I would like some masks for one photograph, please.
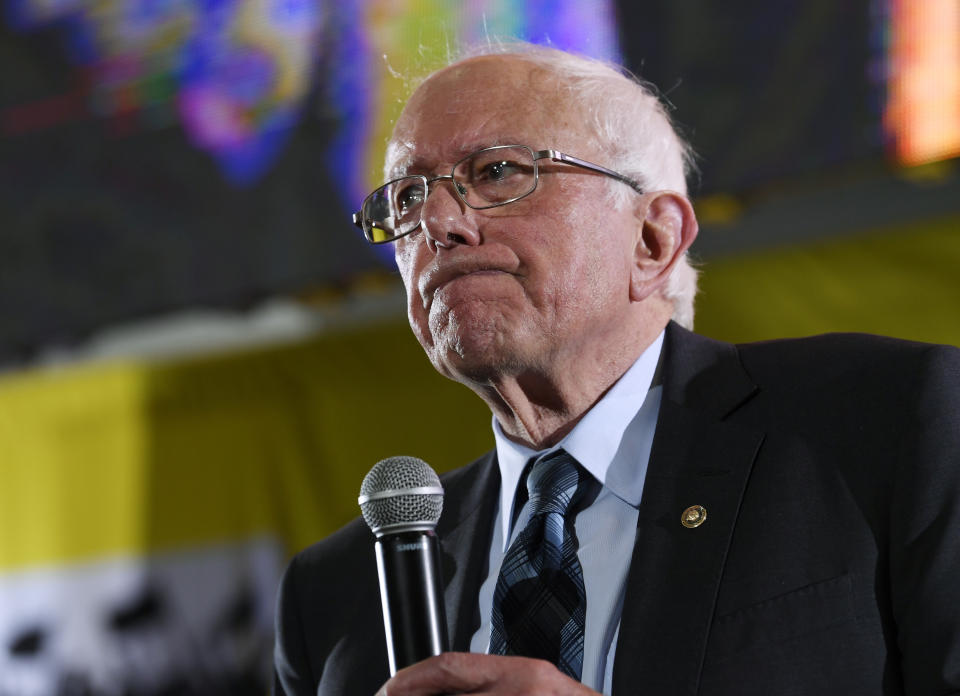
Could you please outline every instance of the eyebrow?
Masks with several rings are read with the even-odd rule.
[[[397,178],[412,173],[431,173],[437,170],[437,166],[430,166],[430,159],[416,155],[412,147],[405,145],[397,145],[397,151],[404,153],[396,158],[390,169],[390,178]],[[454,154],[449,166],[467,156],[482,149],[502,145],[518,145],[525,144],[508,137],[495,137],[490,139],[466,141],[454,150]]]

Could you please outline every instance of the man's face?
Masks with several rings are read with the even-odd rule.
[[[424,205],[422,229],[396,242],[396,258],[407,292],[410,325],[439,372],[459,381],[485,384],[513,376],[548,376],[572,359],[602,355],[605,338],[621,334],[628,317],[631,262],[640,224],[631,207],[617,211],[610,205],[606,177],[541,159],[538,189],[525,199],[494,209],[472,210],[458,199],[449,182],[435,182]],[[480,57],[445,70],[424,84],[412,97],[397,124],[388,163],[394,174],[446,175],[460,158],[482,147],[501,144],[527,145],[534,150],[552,148],[608,166],[607,159],[578,114],[557,92],[555,77],[511,57]]]

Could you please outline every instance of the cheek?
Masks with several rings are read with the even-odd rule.
[[[419,251],[422,245],[406,236],[395,244],[395,259],[407,296],[408,321],[416,337],[425,347],[431,342],[427,324],[428,320],[418,288],[418,269],[424,262]]]
[[[408,236],[395,243],[395,261],[406,290],[408,298],[411,302],[419,296],[417,283],[418,269],[418,264],[422,264],[418,252],[419,246],[416,242],[408,241]]]
[[[586,316],[626,300],[629,296],[631,246],[623,222],[614,216],[584,214],[582,210],[571,210],[561,236],[548,241],[553,247],[548,269],[555,269],[547,279],[548,287],[552,287],[551,300],[558,305],[558,311]]]
[[[414,247],[406,240],[409,238],[405,237],[393,243],[394,249],[395,261],[405,285],[407,283],[412,269],[414,254],[413,255]]]

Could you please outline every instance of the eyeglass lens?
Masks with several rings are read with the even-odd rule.
[[[462,196],[469,205],[480,208],[512,201],[532,191],[536,182],[536,174],[533,153],[528,148],[511,146],[484,149],[471,155],[456,165],[453,174],[455,180],[464,184],[466,193]]]

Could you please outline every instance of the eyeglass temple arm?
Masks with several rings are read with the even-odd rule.
[[[604,174],[626,184],[642,195],[644,192],[640,184],[632,179],[617,172],[601,166],[555,150],[549,149],[547,150],[541,150],[534,153],[535,160],[550,158],[550,159]]]
[[[362,216],[362,211],[359,211],[352,214],[352,220],[353,224],[359,228],[363,229]]]

